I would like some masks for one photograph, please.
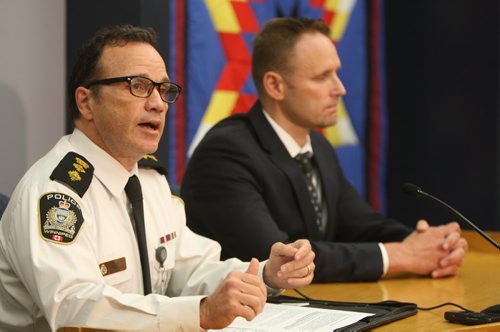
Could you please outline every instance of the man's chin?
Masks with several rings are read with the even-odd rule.
[[[157,149],[158,151],[158,146],[155,147],[150,149],[145,150],[147,151],[146,154],[152,154],[156,153]]]
[[[141,152],[144,154],[142,155],[154,154],[158,149],[158,143],[154,143],[156,144],[148,144],[144,145],[141,149]]]
[[[324,129],[336,125],[338,121],[337,122],[337,117],[333,118],[335,119],[329,119],[324,121],[319,127]]]

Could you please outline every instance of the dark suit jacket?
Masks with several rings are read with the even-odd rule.
[[[321,236],[314,219],[314,213],[308,194],[305,177],[276,134],[262,112],[261,106],[258,102],[247,114],[234,115],[220,122],[209,131],[196,149],[189,163],[182,185],[181,194],[186,204],[187,222],[190,228],[196,232],[219,241],[222,246],[222,258],[237,257],[246,260],[256,257],[261,260],[268,258],[272,244],[278,241],[289,242],[302,238],[309,238],[316,254],[315,282],[377,280],[383,272],[381,253],[376,242],[400,241],[412,231],[394,220],[386,219],[371,209],[343,175],[335,151],[324,137],[315,131],[311,133],[311,141],[314,153],[314,161],[318,167],[328,211],[328,223],[325,237]]]

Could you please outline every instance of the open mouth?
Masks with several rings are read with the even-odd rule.
[[[159,129],[159,123],[155,122],[142,122],[144,123],[140,123],[139,126],[143,127],[143,128],[155,130],[155,131]]]

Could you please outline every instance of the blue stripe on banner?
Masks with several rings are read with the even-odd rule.
[[[345,86],[347,91],[344,101],[352,123],[359,140],[358,145],[354,146],[337,147],[336,150],[345,175],[351,182],[362,196],[366,194],[365,187],[365,148],[364,144],[365,140],[367,93],[367,65],[366,32],[366,10],[365,1],[357,1],[354,7],[343,37],[337,45],[339,55],[342,64],[342,68],[339,75]]]
[[[187,35],[186,59],[187,69],[187,82],[189,90],[194,92],[189,97],[187,101],[187,133],[188,143],[190,144],[198,128],[220,76],[226,62],[225,57],[218,34],[213,25],[206,7],[201,1],[188,1],[188,5],[187,9],[189,20]]]

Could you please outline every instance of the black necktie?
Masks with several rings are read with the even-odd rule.
[[[146,235],[144,222],[143,199],[140,182],[137,176],[133,174],[129,179],[125,187],[125,191],[129,200],[132,204],[133,216],[133,222],[135,222],[136,239],[137,239],[140,255],[141,266],[143,279],[144,293],[146,295],[151,293],[151,282],[147,249]]]
[[[303,172],[306,178],[307,189],[308,189],[312,206],[314,210],[316,218],[316,222],[319,227],[322,223],[322,209],[320,197],[318,191],[318,184],[314,184],[314,171],[313,166],[311,161],[312,157],[312,152],[299,153],[294,159],[298,162],[300,168]]]

